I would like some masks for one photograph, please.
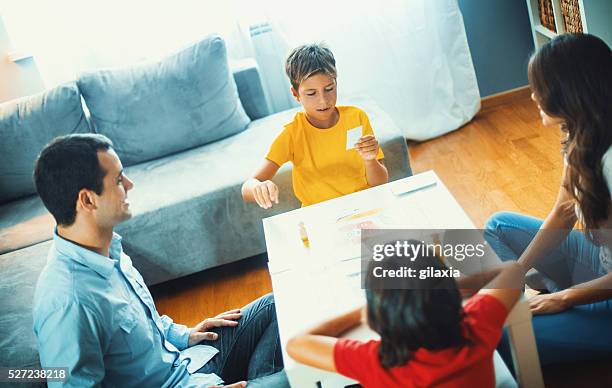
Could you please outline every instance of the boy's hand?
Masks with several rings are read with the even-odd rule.
[[[365,161],[374,160],[378,154],[379,148],[379,144],[376,138],[372,135],[365,135],[367,136],[362,136],[356,144],[355,148],[360,155]]]
[[[273,203],[278,204],[279,203],[278,196],[278,188],[276,184],[270,180],[266,180],[255,185],[252,190],[253,196],[260,207],[267,209],[271,208]]]

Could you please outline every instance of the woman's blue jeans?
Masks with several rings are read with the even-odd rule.
[[[541,365],[607,358],[612,358],[612,300],[576,306],[559,313],[533,316],[533,326]],[[543,277],[543,281],[552,293],[607,274],[600,266],[599,255],[600,248],[590,242],[581,231],[573,230],[557,248],[533,266]],[[485,238],[502,261],[517,260],[535,236],[544,221],[517,213],[501,212],[493,215],[487,222],[485,228]],[[511,358],[507,336],[505,332],[498,349],[507,364],[511,365]]]

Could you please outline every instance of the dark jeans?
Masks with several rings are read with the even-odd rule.
[[[265,387],[290,387],[283,367],[282,353],[281,349],[273,295],[268,294],[248,304],[241,309],[242,316],[239,321],[239,325],[235,327],[224,327],[211,329],[219,335],[217,340],[206,343],[215,347],[220,351],[207,364],[197,372],[204,373],[216,373],[228,384],[243,380],[248,381],[248,388]]]
[[[557,314],[546,314],[533,316],[532,322],[540,360],[542,365],[586,360],[612,358],[612,299],[589,304],[578,305]],[[552,293],[607,274],[599,262],[599,248],[590,242],[581,231],[573,230],[557,248],[537,262],[534,267],[543,277],[543,282]],[[544,221],[516,213],[502,212],[494,215],[489,219],[485,227],[485,237],[502,261],[517,260],[535,236]],[[506,363],[512,365],[507,336],[505,332],[498,350]]]

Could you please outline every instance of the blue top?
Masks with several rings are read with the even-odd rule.
[[[223,382],[217,375],[195,373],[219,351],[212,346],[198,345],[188,348],[189,329],[185,325],[176,324],[167,316],[160,316],[155,307],[153,299],[141,275],[132,265],[131,259],[123,252],[120,235],[114,234],[108,258],[61,238],[55,231],[54,244],[49,253],[47,263],[38,280],[34,298],[34,331],[37,338],[41,367],[68,367],[69,379],[63,383],[50,383],[50,386],[71,386],[80,387],[97,385],[131,387],[146,387],[199,386],[215,385]]]

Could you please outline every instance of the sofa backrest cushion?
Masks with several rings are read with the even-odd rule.
[[[0,204],[32,194],[36,192],[32,176],[35,161],[43,146],[57,136],[72,133],[86,133],[90,131],[83,109],[79,92],[75,82],[70,82],[41,93],[31,96],[25,97],[0,104],[0,183]]]
[[[106,135],[114,142],[115,148],[124,165],[128,166],[206,144],[244,130],[250,122],[239,100],[235,82],[228,66],[225,43],[219,36],[212,35],[160,61],[136,66],[86,73],[80,76],[78,84],[90,112],[95,132]]]

